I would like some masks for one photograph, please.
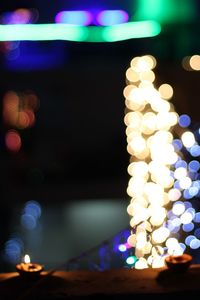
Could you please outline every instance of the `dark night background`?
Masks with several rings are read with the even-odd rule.
[[[155,37],[138,39],[111,43],[96,43],[59,41],[33,42],[19,42],[20,56],[14,60],[9,60],[5,50],[5,46],[1,42],[0,63],[0,99],[2,100],[6,92],[10,90],[20,93],[30,90],[34,91],[39,100],[40,105],[36,113],[36,121],[34,126],[20,131],[22,142],[22,149],[17,153],[10,153],[4,144],[4,136],[7,129],[1,117],[0,176],[1,182],[1,243],[2,247],[14,229],[13,221],[24,202],[33,199],[39,201],[41,205],[56,211],[58,207],[62,208],[63,204],[81,200],[81,206],[86,199],[92,201],[107,199],[118,199],[112,203],[123,201],[124,208],[127,203],[126,189],[128,180],[127,169],[129,158],[126,148],[125,126],[123,122],[124,114],[124,105],[123,90],[125,86],[125,73],[133,57],[145,54],[153,54],[157,60],[157,66],[155,70],[157,84],[170,83],[174,89],[173,102],[179,114],[184,113],[189,114],[195,124],[199,124],[199,96],[200,92],[199,77],[199,72],[185,71],[182,66],[183,57],[199,53],[200,46],[199,1],[182,1],[191,4],[193,11],[193,15],[177,21],[175,16],[173,20],[163,22],[161,34]],[[55,14],[60,10],[87,9],[91,7],[91,1],[33,1],[6,1],[0,2],[0,14],[20,8],[37,8],[39,15],[37,23],[53,23]],[[137,1],[94,1],[94,6],[106,9],[124,9],[134,16]],[[121,225],[126,224],[126,211],[123,211]],[[44,255],[36,253],[35,257],[43,260]]]

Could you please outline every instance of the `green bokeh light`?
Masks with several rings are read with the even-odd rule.
[[[4,25],[0,25],[0,41],[17,41],[24,40],[28,41],[47,40],[64,40],[80,42],[111,42],[125,40],[135,38],[151,37],[159,34],[161,30],[160,24],[154,21],[142,21],[140,22],[131,22],[123,24],[103,27],[105,26],[96,27],[98,26],[87,26],[89,27],[75,25],[59,24],[24,24]]]
[[[197,16],[196,11],[195,4],[193,0],[141,0],[137,0],[136,3],[136,10],[134,15],[133,16],[134,20],[145,20],[150,19],[155,20],[161,23],[170,23],[185,22],[193,20]]]
[[[154,21],[144,21],[140,22],[131,22],[120,25],[111,26],[104,29],[103,36],[105,41],[112,42],[121,40],[125,40],[133,38],[138,38],[151,37],[157,35],[161,32],[161,28],[160,24]]]

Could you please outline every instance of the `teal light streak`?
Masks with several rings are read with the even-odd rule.
[[[103,34],[104,38],[104,41],[111,42],[117,41],[126,40],[134,38],[139,38],[152,37],[158,35],[161,31],[161,27],[159,23],[155,21],[140,21],[136,22],[130,22],[118,25],[108,26],[110,27],[105,27]]]
[[[82,41],[86,41],[88,34],[88,28],[83,26],[72,25],[66,24],[15,24],[11,25],[0,25],[0,41],[20,41],[24,40],[28,41],[57,40]]]
[[[24,41],[61,40],[81,42],[111,42],[125,40],[135,38],[152,37],[159,34],[161,30],[161,27],[159,23],[155,21],[141,21],[139,22],[130,22],[122,24],[109,26],[83,26],[64,24],[18,24],[0,25],[0,41]]]

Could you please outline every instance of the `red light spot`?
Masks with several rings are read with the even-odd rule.
[[[30,122],[29,119],[29,115],[24,111],[20,111],[18,114],[18,122],[17,127],[19,128],[23,128],[21,129],[26,128],[28,127]]]
[[[33,111],[31,110],[25,110],[25,112],[28,116],[29,120],[29,122],[28,126],[30,127],[34,125],[35,121],[35,115]]]
[[[14,152],[18,152],[20,150],[21,146],[21,138],[19,134],[17,134],[19,133],[13,130],[11,130],[7,132],[5,138],[5,142],[6,146],[10,151]]]

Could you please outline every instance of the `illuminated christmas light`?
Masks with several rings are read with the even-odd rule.
[[[189,126],[191,122],[191,118],[186,114],[182,114],[184,115],[180,115],[179,120],[179,125],[184,128]]]
[[[137,258],[134,256],[129,256],[126,260],[127,264],[132,265],[137,261]]]
[[[66,40],[79,41],[83,41],[87,38],[88,32],[87,27],[78,26],[74,25],[60,24],[16,24],[12,25],[0,25],[0,41],[12,41],[25,40],[29,41],[34,40]]]
[[[118,247],[119,251],[121,252],[125,252],[127,249],[126,245],[122,244],[121,243]]]
[[[18,132],[14,130],[10,130],[6,133],[5,138],[5,142],[6,146],[8,149],[9,150],[13,152],[18,152],[20,150],[22,142],[21,144],[21,138]]]
[[[17,41],[24,40],[28,41],[45,40],[64,40],[82,42],[111,42],[125,40],[135,38],[151,37],[155,36],[159,34],[161,30],[160,24],[154,21],[143,21],[139,22],[133,22],[103,27],[105,26],[83,26],[67,24],[24,24],[0,25],[0,41]]]
[[[76,11],[62,11],[57,14],[55,18],[55,22],[57,23],[61,23],[79,25],[87,25],[91,24],[92,20],[93,20],[93,16],[92,16],[91,12],[87,11],[82,11],[78,10]]]
[[[191,69],[196,71],[200,71],[200,55],[194,55],[190,58],[189,62]]]
[[[128,213],[131,217],[130,224],[134,233],[128,239],[128,243],[135,248],[135,254],[138,259],[135,264],[135,268],[140,269],[150,267],[160,267],[164,266],[164,248],[168,247],[168,254],[172,253],[182,253],[183,249],[179,245],[178,240],[174,238],[170,238],[170,230],[166,225],[167,211],[166,206],[170,201],[175,201],[180,198],[181,192],[177,189],[173,189],[174,181],[173,173],[171,170],[178,159],[178,156],[173,145],[173,135],[170,131],[178,122],[178,116],[169,102],[165,100],[161,92],[156,89],[152,83],[152,77],[145,75],[155,67],[155,58],[147,55],[141,57],[137,57],[132,60],[129,68],[126,73],[128,83],[124,90],[125,103],[128,110],[125,116],[124,121],[127,127],[127,150],[131,156],[131,162],[128,168],[128,172],[131,177],[128,184],[127,193],[131,197],[131,201],[127,209]],[[184,180],[181,185],[189,185],[186,169],[180,168],[176,173],[176,177]],[[172,208],[176,214],[183,216],[186,207],[181,202]],[[180,224],[174,224],[171,230],[179,230],[181,224],[181,220],[177,218]],[[185,222],[192,218],[188,211],[185,217]],[[164,90],[169,88],[171,98],[172,94],[172,88],[167,85]]]
[[[105,11],[102,11],[97,15],[96,19],[98,23],[99,24],[103,26],[107,26],[124,23],[128,21],[129,18],[128,13],[123,10],[103,10]]]
[[[193,133],[189,131],[187,131],[183,133],[181,137],[182,143],[183,141],[183,145],[188,148],[192,147],[195,143],[195,138]]]
[[[129,17],[127,12],[123,10],[104,10],[97,13],[97,12],[94,13],[89,11],[83,10],[76,10],[72,11],[61,11],[56,15],[55,20],[56,23],[63,23],[68,24],[81,25],[86,26],[92,24],[106,26],[114,25],[128,22]]]

